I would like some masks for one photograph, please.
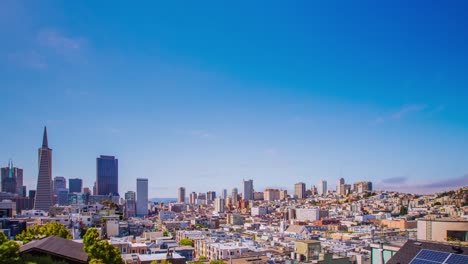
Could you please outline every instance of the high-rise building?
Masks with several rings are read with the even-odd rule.
[[[178,203],[185,203],[185,188],[183,187],[179,187],[178,190]]]
[[[57,176],[55,177],[54,178],[53,184],[54,194],[57,195],[58,195],[59,191],[66,189],[66,181],[65,177],[61,176]]]
[[[253,199],[253,195],[254,191],[253,184],[253,180],[252,179],[245,181],[244,179],[243,182],[243,186],[242,199],[246,201],[254,200]]]
[[[216,192],[214,191],[209,191],[206,193],[206,197],[207,203],[212,203],[216,198]]]
[[[36,190],[29,190],[28,195],[29,198],[35,199],[36,194]]]
[[[304,199],[306,195],[306,184],[303,182],[299,182],[294,185],[294,193],[298,198],[299,199]]]
[[[129,191],[125,193],[125,217],[135,217],[136,215],[136,195],[134,191]]]
[[[137,205],[136,212],[137,216],[144,216],[148,215],[148,179],[138,178],[137,179]]]
[[[264,192],[264,200],[267,201],[275,201],[280,200],[280,190],[276,189],[266,189]]]
[[[323,180],[319,182],[318,189],[318,195],[326,195],[328,190],[327,187],[327,181],[325,180]]]
[[[237,203],[238,199],[238,190],[237,188],[233,188],[232,191],[232,195],[231,193],[232,199],[232,203],[235,205]]]
[[[76,178],[72,179],[69,179],[69,192],[72,193],[81,193],[82,191],[82,179]]]
[[[284,200],[288,198],[287,190],[280,190],[280,200]]]
[[[108,156],[102,155],[96,159],[96,163],[97,177],[96,183],[97,195],[110,195],[108,194],[117,195],[118,193],[118,160],[113,156]]]
[[[359,193],[367,192],[368,191],[372,191],[372,182],[362,181],[353,184],[353,191]]]
[[[224,213],[225,200],[219,197],[215,199],[215,212],[220,213]]]
[[[35,199],[34,209],[48,211],[53,204],[53,194],[52,171],[52,149],[50,149],[48,145],[47,130],[45,126],[44,128],[43,139],[42,143],[42,147],[38,149],[38,162],[39,168],[37,184]]]
[[[10,159],[8,167],[5,167],[1,168],[1,191],[4,192],[12,193],[16,193],[22,196],[23,190],[23,169],[17,168],[13,166],[13,163]]]
[[[191,194],[190,192],[189,203],[193,205],[196,204],[197,197],[197,193],[196,192],[192,192]]]
[[[340,192],[340,188],[341,188],[340,186],[345,184],[345,182],[344,178],[339,178],[338,181],[336,188],[336,191],[339,196]]]
[[[227,189],[223,189],[222,192],[222,197],[223,199],[227,199]]]

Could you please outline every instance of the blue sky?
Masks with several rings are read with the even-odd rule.
[[[428,3],[424,1],[392,1],[388,3],[327,1],[253,1],[234,3],[173,1],[136,3],[108,1],[7,1],[0,1],[0,92],[2,98],[0,163],[6,166],[10,158],[25,171],[25,182],[30,190],[35,188],[37,177],[37,149],[41,143],[43,125],[48,125],[50,146],[54,149],[53,175],[83,178],[85,186],[92,186],[95,178],[95,158],[100,155],[114,155],[119,158],[120,192],[136,189],[136,177],[148,177],[151,197],[175,197],[178,186],[186,186],[187,192],[229,189],[241,186],[242,179],[253,179],[256,191],[272,186],[292,189],[295,182],[304,181],[308,187],[325,178],[333,189],[340,175],[348,182],[371,180],[376,188],[421,192],[431,192],[468,185],[468,73],[467,4],[463,1]]]

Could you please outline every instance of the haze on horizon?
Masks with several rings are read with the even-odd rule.
[[[429,193],[468,185],[468,78],[467,3],[463,1],[432,3],[420,1],[393,1],[389,3],[327,1],[323,3],[300,1],[294,4],[278,1],[226,3],[217,1],[180,3],[149,1],[135,5],[105,1],[0,1],[0,92],[2,100],[0,115],[0,166],[7,166],[10,157],[16,166],[24,169],[24,180],[28,190],[37,188],[37,150],[41,144],[43,126],[47,126],[50,146],[53,150],[53,176],[84,179],[84,185],[91,188],[96,177],[96,156],[113,155],[119,159],[120,194],[136,188],[136,177],[149,178],[149,197],[176,197],[178,186],[185,186],[187,193],[228,190],[241,186],[242,179],[253,179],[257,192],[269,187],[292,189],[295,182],[304,181],[308,188],[325,178],[332,189],[341,176],[348,182],[370,180],[375,188],[410,192]]]

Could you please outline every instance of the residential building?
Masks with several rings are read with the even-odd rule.
[[[294,185],[294,191],[295,197],[296,195],[298,199],[304,199],[306,195],[306,184],[303,182],[299,182]]]
[[[445,218],[436,218],[432,219],[417,219],[417,239],[422,240],[443,242],[450,241],[455,241],[468,242],[468,220],[461,219]]]
[[[267,201],[276,201],[280,200],[280,191],[277,189],[266,189],[264,192],[264,200]]]

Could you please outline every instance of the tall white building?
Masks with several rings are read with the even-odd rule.
[[[215,212],[220,213],[224,213],[225,200],[219,197],[215,199]]]
[[[318,194],[321,195],[326,195],[327,193],[327,181],[325,180],[323,180],[319,182],[318,190]]]
[[[148,215],[148,179],[141,178],[137,178],[137,201],[136,212],[137,216],[144,216]]]
[[[254,198],[253,195],[254,191],[253,186],[253,180],[251,179],[246,181],[244,179],[243,182],[243,186],[242,199],[246,201],[254,200],[252,199]]]

